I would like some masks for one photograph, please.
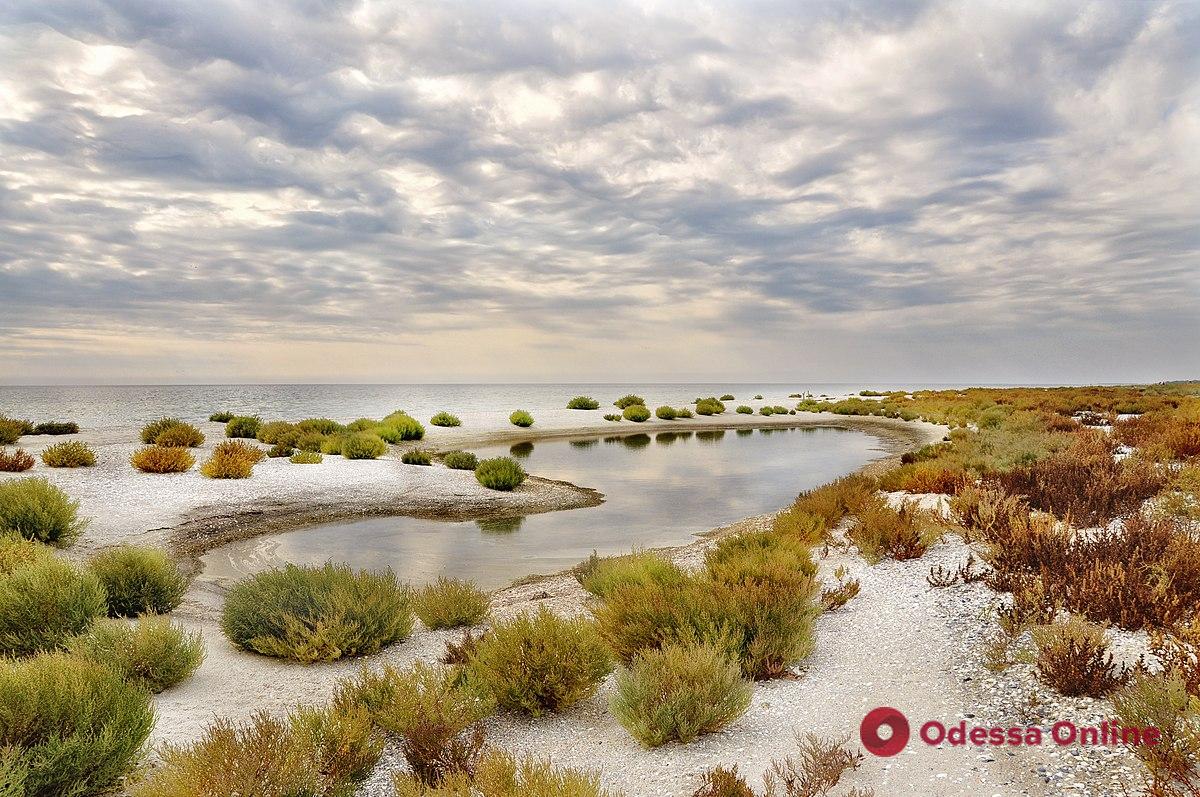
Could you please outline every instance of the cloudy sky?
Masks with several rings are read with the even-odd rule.
[[[361,2],[345,0],[7,0],[0,8],[0,382],[811,380],[1035,382],[1137,381],[1200,376],[1200,3],[689,2],[685,3]]]

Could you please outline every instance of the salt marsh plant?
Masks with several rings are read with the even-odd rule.
[[[433,630],[476,625],[487,616],[490,606],[489,596],[472,582],[438,576],[436,581],[415,590],[412,595],[413,608],[417,616],[426,627]]]
[[[700,399],[696,402],[696,414],[706,416],[723,413],[725,410],[725,405],[719,400],[711,397]]]
[[[513,489],[525,481],[527,475],[519,462],[510,457],[498,457],[480,461],[475,470],[475,475],[478,482],[486,488],[505,491]]]
[[[600,405],[598,401],[589,396],[575,396],[567,404],[567,409],[582,410],[593,410],[598,409]]]
[[[96,461],[96,454],[87,444],[79,441],[65,441],[50,446],[43,450],[41,456],[43,463],[49,467],[62,468],[89,467],[94,465]]]
[[[292,447],[301,433],[294,424],[284,421],[271,421],[260,425],[255,436],[261,442],[268,445],[284,444]]]
[[[32,434],[37,435],[47,435],[54,436],[80,433],[80,429],[77,423],[73,422],[60,422],[52,421],[38,423],[34,428]]]
[[[226,440],[216,446],[209,459],[202,464],[200,470],[205,477],[217,479],[227,479],[248,478],[251,474],[254,465],[266,458],[266,453],[255,445],[237,440]]]
[[[423,449],[412,449],[402,453],[401,458],[402,463],[412,465],[427,466],[432,464],[432,455],[427,451]]]
[[[475,470],[478,465],[478,457],[473,453],[459,450],[455,450],[446,453],[443,457],[443,463],[447,467],[452,469],[467,470]]]
[[[622,415],[614,413],[608,413],[603,416],[605,421],[615,422],[619,422],[623,419]]]
[[[663,405],[655,409],[655,416],[663,420],[674,420],[678,417],[678,413],[673,407]]]
[[[1063,695],[1102,697],[1123,685],[1130,678],[1127,669],[1115,667],[1103,628],[1080,617],[1074,615],[1064,619],[1057,619],[1048,624],[1036,626],[1031,631],[1036,650],[1036,664],[1040,677]]]
[[[747,405],[739,405],[736,409],[736,413],[741,414],[753,414],[754,412],[753,408]]]
[[[429,422],[433,425],[443,427],[456,427],[461,426],[462,422],[458,417],[448,412],[443,411],[433,415]]]
[[[204,443],[205,437],[198,428],[191,424],[181,422],[166,428],[159,432],[153,441],[155,445],[163,447],[193,448],[198,447]]]
[[[293,454],[289,457],[289,461],[294,464],[321,464],[323,461],[323,455],[319,452],[301,450]]]
[[[11,532],[25,538],[61,548],[71,545],[88,525],[88,521],[78,517],[79,503],[70,499],[62,490],[46,479],[37,477],[28,477],[0,482],[0,533]]]
[[[142,428],[140,432],[141,442],[148,445],[156,444],[156,440],[161,433],[175,426],[185,424],[181,419],[174,417],[163,417],[147,423]]]
[[[582,587],[591,594],[602,598],[621,587],[632,584],[658,583],[666,585],[683,583],[686,579],[684,571],[657,553],[636,551],[627,555],[600,557],[594,552],[589,558],[573,568],[573,574]]]
[[[5,445],[17,442],[21,436],[32,433],[34,427],[27,421],[10,418],[4,415],[0,415],[0,445]]]
[[[424,439],[425,427],[418,421],[403,411],[397,411],[386,416],[377,425],[364,430],[373,432],[388,443],[395,444],[405,441]]]
[[[24,656],[59,648],[70,638],[86,630],[107,611],[104,588],[96,577],[53,555],[45,548],[39,554],[34,543],[11,539],[0,544],[7,552],[0,556],[0,563],[5,569],[0,572],[0,655]],[[9,546],[30,546],[21,550]]]
[[[344,439],[341,450],[341,455],[347,459],[376,459],[387,452],[387,444],[378,436],[366,433],[356,433],[348,436]]]
[[[613,402],[613,405],[623,410],[632,405],[645,405],[645,399],[634,394],[629,394],[622,397]]]
[[[622,793],[601,788],[598,774],[571,768],[557,768],[550,761],[529,757],[517,759],[500,750],[488,749],[469,770],[459,769],[448,774],[438,786],[430,787],[414,775],[398,771],[392,778],[396,797],[460,797],[464,795],[484,795],[488,797],[623,797]]]
[[[478,644],[468,666],[468,675],[493,695],[500,707],[536,716],[560,711],[595,693],[602,681],[614,669],[608,651],[593,622],[582,618],[563,619],[541,606],[537,614],[523,613],[496,624]]]
[[[636,404],[631,404],[624,409],[622,414],[625,419],[638,423],[644,422],[651,417],[651,413],[644,405]]]
[[[532,415],[526,411],[522,410],[515,410],[509,417],[510,423],[519,427],[526,428],[533,425],[534,421]]]
[[[692,410],[686,407],[681,407],[676,410],[676,414],[677,418],[685,419],[689,419],[693,417],[693,413]]]
[[[347,797],[370,774],[381,756],[383,740],[364,709],[296,708],[282,718],[262,712],[254,714],[245,725],[237,725],[219,718],[199,740],[185,745],[168,747],[162,751],[162,766],[131,789],[133,797],[288,797]]]
[[[858,547],[860,552],[868,562],[876,563],[885,558],[904,560],[921,557],[932,543],[940,537],[941,529],[935,518],[912,501],[904,501],[899,508],[893,508],[885,499],[877,497],[867,502],[858,509],[854,523],[847,535]]]
[[[256,438],[260,427],[262,423],[258,416],[236,416],[227,421],[225,432],[227,438],[235,438],[252,439]]]
[[[90,630],[68,642],[68,649],[72,654],[104,664],[116,670],[124,680],[137,684],[156,694],[181,682],[192,675],[200,665],[205,654],[200,633],[188,633],[165,617],[149,616],[132,623],[120,620],[104,620],[96,623]]]
[[[89,795],[107,791],[138,764],[144,744],[155,722],[149,693],[136,684],[125,682],[114,669],[97,662],[54,652],[23,660],[0,661],[0,748],[20,751],[19,767],[23,772],[23,786],[14,793],[23,797],[63,797],[67,795]]]
[[[731,394],[725,393],[727,394],[722,395],[719,400],[723,402],[724,401],[734,401],[736,397]]]
[[[406,590],[389,570],[381,572],[355,572],[347,566],[330,563],[318,568],[289,565],[282,569],[265,571],[238,583],[227,594],[221,621],[222,629],[235,645],[261,654],[306,662],[323,661],[373,653],[385,646],[408,637],[412,629],[412,611]]]
[[[226,411],[213,412],[209,417],[209,421],[225,424],[235,417],[234,413]]]
[[[1200,758],[1200,701],[1188,691],[1184,680],[1177,672],[1170,671],[1156,674],[1138,673],[1131,682],[1112,696],[1112,704],[1123,728],[1156,728],[1162,737],[1158,744],[1138,744],[1130,747],[1145,766],[1149,776],[1147,793],[1164,797],[1182,797],[1196,793],[1200,780],[1197,763]]]
[[[130,463],[135,469],[147,473],[179,473],[188,471],[195,463],[195,459],[186,448],[153,446],[146,446],[134,452],[130,459]]]
[[[109,615],[115,617],[131,617],[147,613],[164,614],[178,607],[186,588],[186,580],[175,563],[164,551],[154,548],[129,545],[123,545],[100,551],[89,560],[88,568],[105,587]]]
[[[29,453],[22,449],[17,449],[12,452],[6,450],[0,449],[0,472],[23,472],[32,468],[35,464],[35,460]]]
[[[729,660],[727,652],[714,645],[670,645],[638,654],[630,667],[618,671],[616,690],[610,704],[613,715],[645,747],[658,747],[669,741],[690,742],[698,736],[719,730],[740,717],[749,707],[753,688],[751,682],[744,678],[736,662]]]

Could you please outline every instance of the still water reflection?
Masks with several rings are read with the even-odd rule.
[[[882,451],[876,439],[860,432],[822,428],[667,432],[474,448],[480,458],[508,454],[521,459],[528,472],[597,489],[606,495],[605,503],[596,507],[485,521],[451,522],[402,517],[380,518],[326,525],[235,542],[204,555],[204,579],[223,581],[289,562],[301,565],[343,560],[358,568],[392,568],[401,579],[420,584],[442,574],[471,579],[489,590],[531,573],[549,573],[569,567],[595,550],[602,554],[624,553],[634,548],[686,544],[694,533],[785,506],[796,494],[857,469]]]

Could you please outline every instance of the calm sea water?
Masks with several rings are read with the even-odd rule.
[[[853,471],[881,453],[879,440],[859,432],[825,428],[744,430],[720,432],[668,432],[599,439],[559,440],[475,448],[481,457],[511,454],[522,458],[529,472],[598,489],[607,496],[604,505],[487,522],[450,522],[405,517],[383,518],[332,524],[240,541],[205,554],[203,580],[216,584],[287,563],[318,565],[331,560],[369,569],[392,568],[405,582],[424,583],[441,574],[474,580],[485,588],[496,588],[528,574],[558,572],[587,557],[593,549],[602,554],[626,553],[631,549],[686,544],[698,532],[787,505],[796,494]]]
[[[329,417],[346,423],[360,417],[380,417],[401,408],[421,419],[443,410],[459,413],[501,411],[523,408],[533,412],[563,408],[572,395],[591,394],[604,405],[629,392],[645,396],[652,407],[662,402],[680,406],[699,396],[730,393],[743,400],[757,394],[782,401],[791,393],[842,394],[865,389],[917,389],[934,385],[828,384],[795,382],[750,384],[719,383],[671,384],[446,384],[414,385],[217,385],[124,386],[0,386],[0,414],[37,421],[73,420],[88,429],[137,425],[166,414],[194,421],[204,419],[220,409],[272,419],[297,419],[307,417]]]

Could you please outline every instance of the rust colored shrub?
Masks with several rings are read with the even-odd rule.
[[[891,507],[887,501],[880,497],[874,497],[859,508],[852,526],[847,535],[858,547],[862,555],[870,562],[874,563],[886,558],[905,560],[921,557],[936,538],[940,530],[931,513],[918,507],[914,502],[906,501],[897,509]]]
[[[1062,694],[1072,696],[1103,697],[1123,685],[1129,678],[1128,669],[1115,666],[1103,628],[1076,615],[1031,629],[1036,649],[1036,665],[1040,677]]]
[[[35,462],[34,458],[23,449],[17,449],[11,453],[5,450],[0,450],[0,472],[22,472],[28,470],[34,466]]]
[[[137,450],[131,457],[131,464],[137,470],[148,473],[178,473],[187,471],[194,465],[195,460],[185,447],[172,447],[150,446]]]

